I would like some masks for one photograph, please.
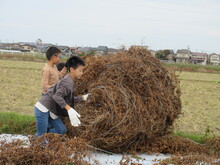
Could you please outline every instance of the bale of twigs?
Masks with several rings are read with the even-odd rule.
[[[69,125],[68,124],[69,136],[78,136],[87,140],[94,146],[110,151],[119,152],[124,152],[130,150],[134,151],[140,146],[145,144],[148,140],[168,134],[172,129],[174,121],[178,117],[181,112],[181,108],[179,82],[175,74],[170,72],[162,65],[160,61],[151,55],[150,51],[140,48],[133,47],[126,51],[120,52],[114,55],[103,56],[99,57],[90,57],[86,59],[87,66],[85,69],[84,74],[80,81],[77,81],[75,85],[76,89],[74,95],[90,93],[92,94],[89,101],[77,104],[75,108],[81,115],[82,126],[75,128]]]

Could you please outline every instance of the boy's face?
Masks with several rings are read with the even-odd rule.
[[[62,54],[60,53],[56,54],[51,57],[51,59],[55,65],[59,64],[60,60]]]
[[[79,66],[75,69],[71,67],[70,69],[70,73],[73,78],[76,79],[80,79],[83,74],[83,70],[85,67],[81,65]]]

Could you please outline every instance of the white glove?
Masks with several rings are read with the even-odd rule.
[[[85,102],[88,98],[88,96],[92,95],[89,93],[85,95],[82,95],[82,98]]]
[[[72,108],[67,111],[69,116],[70,121],[72,126],[76,127],[80,125],[81,123],[79,119],[78,119],[80,116],[80,114],[79,114]]]

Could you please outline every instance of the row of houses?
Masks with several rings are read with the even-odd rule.
[[[5,50],[9,50],[21,52],[35,52],[37,49],[38,48],[34,45],[22,43],[0,43],[0,49]]]
[[[214,53],[210,54],[198,52],[191,52],[190,50],[186,49],[179,49],[175,54],[173,50],[169,50],[169,56],[168,54],[166,58],[167,58],[168,62],[185,63],[187,63],[205,65],[209,64],[214,65],[220,65],[220,54],[216,54]],[[57,47],[62,50],[62,55],[64,56],[81,55],[87,54],[91,54],[99,56],[104,55],[118,53],[116,52],[120,51],[124,49],[118,49],[108,48],[107,46],[89,47],[71,47],[67,46],[55,45]],[[10,50],[24,52],[31,52],[46,53],[47,49],[51,46],[53,46],[53,44],[49,44],[40,42],[19,42],[17,43],[0,43],[0,50]],[[148,49],[148,47],[147,46],[143,46],[131,45],[144,48]],[[150,50],[152,55],[155,56],[156,52],[152,50]]]
[[[166,60],[162,59],[161,60],[162,62],[175,63],[187,63],[191,64],[208,65],[219,65],[220,67],[220,54],[213,53],[211,54],[204,53],[198,52],[192,52],[188,49],[178,49],[176,53],[174,53],[174,51],[169,49],[165,49],[166,53],[164,51],[165,55],[167,52]],[[158,57],[156,55],[158,51],[150,50],[149,50],[147,46],[136,46],[134,47],[139,47],[148,49],[154,57]]]
[[[22,52],[32,52],[30,53],[36,52],[41,53],[45,53],[49,47],[54,46],[53,44],[46,44],[48,43],[42,44],[40,42],[40,44],[33,42],[20,42],[16,43],[0,43],[0,49],[9,50],[16,50]],[[64,54],[65,55],[70,55],[72,53],[70,48],[67,46],[65,46],[55,45],[60,48]]]
[[[28,42],[21,42],[17,43],[0,43],[0,49],[4,50],[8,50],[24,52],[31,52],[31,53],[35,52],[42,53],[46,53],[47,49],[52,46],[55,46],[62,50],[62,55],[65,56],[80,55],[92,53],[98,56],[102,55],[113,54],[121,50],[117,49],[109,48],[107,46],[89,47],[73,47],[57,45],[49,44],[43,43],[45,44],[40,43]]]
[[[214,65],[220,65],[220,54],[213,53],[211,54],[204,53],[198,52],[191,52],[190,50],[186,49],[178,49],[176,53],[173,58],[174,58],[177,63],[187,63],[196,64],[205,65],[209,64]]]

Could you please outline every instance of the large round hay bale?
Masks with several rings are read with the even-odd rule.
[[[90,57],[85,60],[87,65],[82,79],[75,84],[76,90],[74,95],[90,93],[92,94],[88,102],[84,102],[77,104],[75,108],[81,115],[82,127],[75,128],[68,126],[70,136],[78,136],[86,139],[94,146],[111,151],[118,152],[132,150],[137,150],[141,146],[145,144],[148,140],[168,134],[172,127],[174,121],[181,112],[181,108],[179,84],[174,74],[168,72],[166,68],[162,65],[160,61],[153,57],[148,50],[137,48],[132,48],[127,51],[121,52],[115,55],[111,55],[98,57]]]

